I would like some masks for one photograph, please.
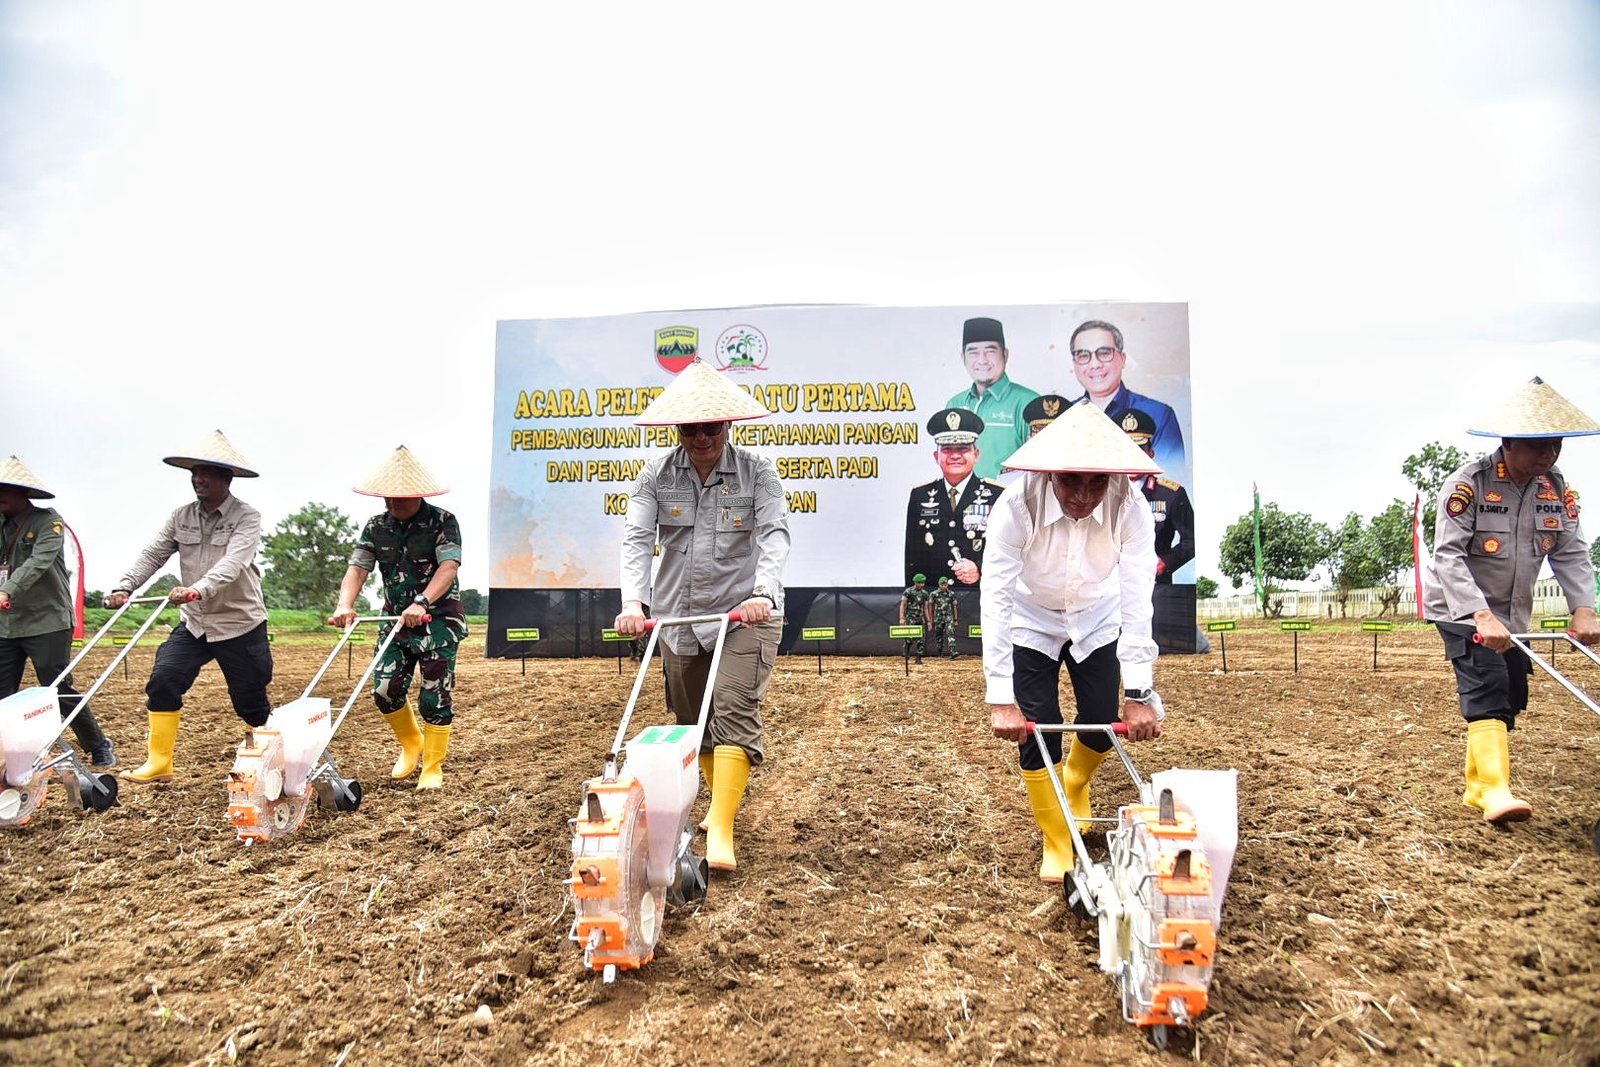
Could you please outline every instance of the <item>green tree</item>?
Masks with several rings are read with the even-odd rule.
[[[1421,496],[1423,511],[1423,530],[1426,546],[1431,553],[1434,543],[1434,516],[1437,499],[1445,481],[1471,458],[1467,453],[1453,446],[1431,441],[1417,453],[1408,456],[1402,465],[1402,473]]]
[[[1376,585],[1379,577],[1379,568],[1373,552],[1374,547],[1368,526],[1359,515],[1351,511],[1336,529],[1331,530],[1324,543],[1324,555],[1320,561],[1327,564],[1331,582],[1342,618],[1348,616],[1347,603],[1352,590]]]
[[[1274,501],[1263,505],[1261,516],[1261,536],[1263,560],[1263,580],[1266,587],[1268,616],[1278,616],[1282,610],[1282,597],[1272,598],[1280,581],[1304,580],[1327,555],[1327,544],[1332,535],[1328,527],[1304,513],[1285,513]],[[1238,587],[1242,578],[1255,574],[1252,514],[1247,512],[1226,530],[1220,549],[1219,569]]]
[[[330,607],[334,602],[358,533],[355,523],[336,508],[313,502],[281,521],[272,533],[263,538],[262,555],[268,566],[263,578],[264,595],[269,607],[309,610]],[[367,610],[365,597],[357,610]]]
[[[1372,517],[1367,528],[1368,554],[1375,571],[1374,584],[1382,589],[1380,614],[1397,611],[1402,592],[1401,577],[1414,566],[1412,536],[1412,505],[1404,500],[1396,499],[1384,511]]]
[[[1216,597],[1219,591],[1219,586],[1216,580],[1206,576],[1198,576],[1195,585],[1197,599],[1208,599]]]
[[[465,589],[460,591],[460,596],[465,614],[472,616],[480,616],[486,614],[488,609],[488,596],[475,589]]]

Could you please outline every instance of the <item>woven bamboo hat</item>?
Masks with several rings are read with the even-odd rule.
[[[418,498],[441,495],[449,491],[448,487],[424,467],[404,445],[398,447],[363,481],[353,486],[353,492],[364,495],[388,498]]]
[[[0,485],[8,485],[22,490],[25,496],[34,499],[53,499],[55,495],[43,487],[39,478],[14,455],[0,461]]]
[[[1505,438],[1540,438],[1590,435],[1600,433],[1600,424],[1577,408],[1538,377],[1534,377],[1509,398],[1500,408],[1475,425],[1488,428],[1469,428],[1467,432],[1474,435]]]
[[[209,465],[229,470],[237,477],[255,477],[259,476],[242,454],[232,445],[220,430],[213,430],[184,451],[165,457],[163,462],[176,467],[192,470],[196,465]]]
[[[747,393],[722,376],[705,361],[696,358],[647,407],[635,421],[638,426],[660,426],[694,423],[750,420],[769,416],[771,412]]]
[[[1077,403],[1015,451],[1002,465],[1006,469],[1043,472],[1070,472],[1120,474],[1159,474],[1163,469],[1131,441],[1125,432],[1093,403]]]

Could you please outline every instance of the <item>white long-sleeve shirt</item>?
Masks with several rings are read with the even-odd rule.
[[[1055,658],[1069,640],[1071,656],[1080,663],[1099,648],[1119,639],[1118,653],[1125,688],[1153,688],[1153,665],[1159,650],[1152,637],[1152,595],[1155,576],[1154,525],[1148,505],[1138,493],[1129,490],[1127,479],[1114,476],[1105,500],[1088,516],[1077,521],[1066,515],[1050,487],[1048,474],[1033,473],[1008,488],[991,512],[981,585],[981,595],[986,703],[1015,703],[1012,673],[1013,649],[1017,644]]]

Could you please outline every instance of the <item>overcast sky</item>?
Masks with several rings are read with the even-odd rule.
[[[347,488],[401,442],[450,483],[466,544],[463,584],[485,589],[494,321],[769,303],[1008,304],[1109,298],[1190,303],[1199,572],[1218,577],[1216,546],[1259,482],[1264,499],[1331,523],[1409,494],[1399,464],[1427,440],[1480,449],[1462,430],[1498,393],[1536,374],[1600,418],[1600,9],[1595,3],[1097,4],[622,4],[128,3],[0,2],[0,455],[16,452],[58,495],[58,507],[85,540],[90,586],[110,586],[189,488],[160,458],[217,426],[268,476],[234,485],[271,525],[312,499],[364,518],[376,507]],[[1600,507],[1600,437],[1571,441],[1561,467]]]

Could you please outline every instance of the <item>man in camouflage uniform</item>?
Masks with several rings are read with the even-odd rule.
[[[384,497],[385,511],[366,522],[339,591],[339,602],[329,624],[344,627],[358,616],[353,605],[376,564],[384,586],[384,614],[399,615],[400,631],[378,662],[373,675],[373,698],[402,747],[391,773],[393,780],[404,780],[421,761],[416,789],[439,789],[453,721],[453,694],[457,648],[468,632],[457,579],[461,558],[461,539],[456,516],[422,499],[449,491],[401,445],[366,481],[353,488],[359,494]],[[423,724],[421,731],[408,695],[414,670],[422,679],[418,704]]]
[[[930,595],[930,608],[936,652],[952,659],[959,658],[955,645],[958,621],[958,605],[949,577],[940,577],[938,590]]]
[[[922,664],[925,651],[925,641],[929,628],[929,622],[926,607],[932,595],[926,587],[926,576],[920,572],[913,575],[913,584],[904,590],[899,606],[899,625],[922,625],[924,637],[905,640],[906,653],[912,653],[914,644],[915,663]]]
[[[49,686],[70,663],[74,601],[64,561],[64,522],[56,510],[35,506],[33,500],[54,497],[14,455],[0,462],[0,699],[18,692],[25,662],[31,660],[40,686]],[[69,673],[57,688],[61,716],[71,717],[71,726],[92,766],[108,769],[117,763],[112,743],[103,733],[90,709],[82,705]]]
[[[1529,632],[1535,580],[1546,563],[1563,590],[1571,613],[1570,631],[1585,644],[1600,643],[1600,621],[1595,612],[1594,570],[1580,525],[1577,495],[1556,466],[1565,437],[1600,434],[1600,425],[1535,376],[1471,434],[1501,438],[1499,449],[1458,469],[1444,483],[1436,504],[1436,549],[1423,574],[1425,617],[1436,624],[1455,671],[1460,709],[1468,727],[1463,804],[1481,811],[1483,820],[1497,824],[1530,819],[1533,808],[1510,792],[1509,732],[1528,703],[1531,660],[1512,641],[1512,634]]]

